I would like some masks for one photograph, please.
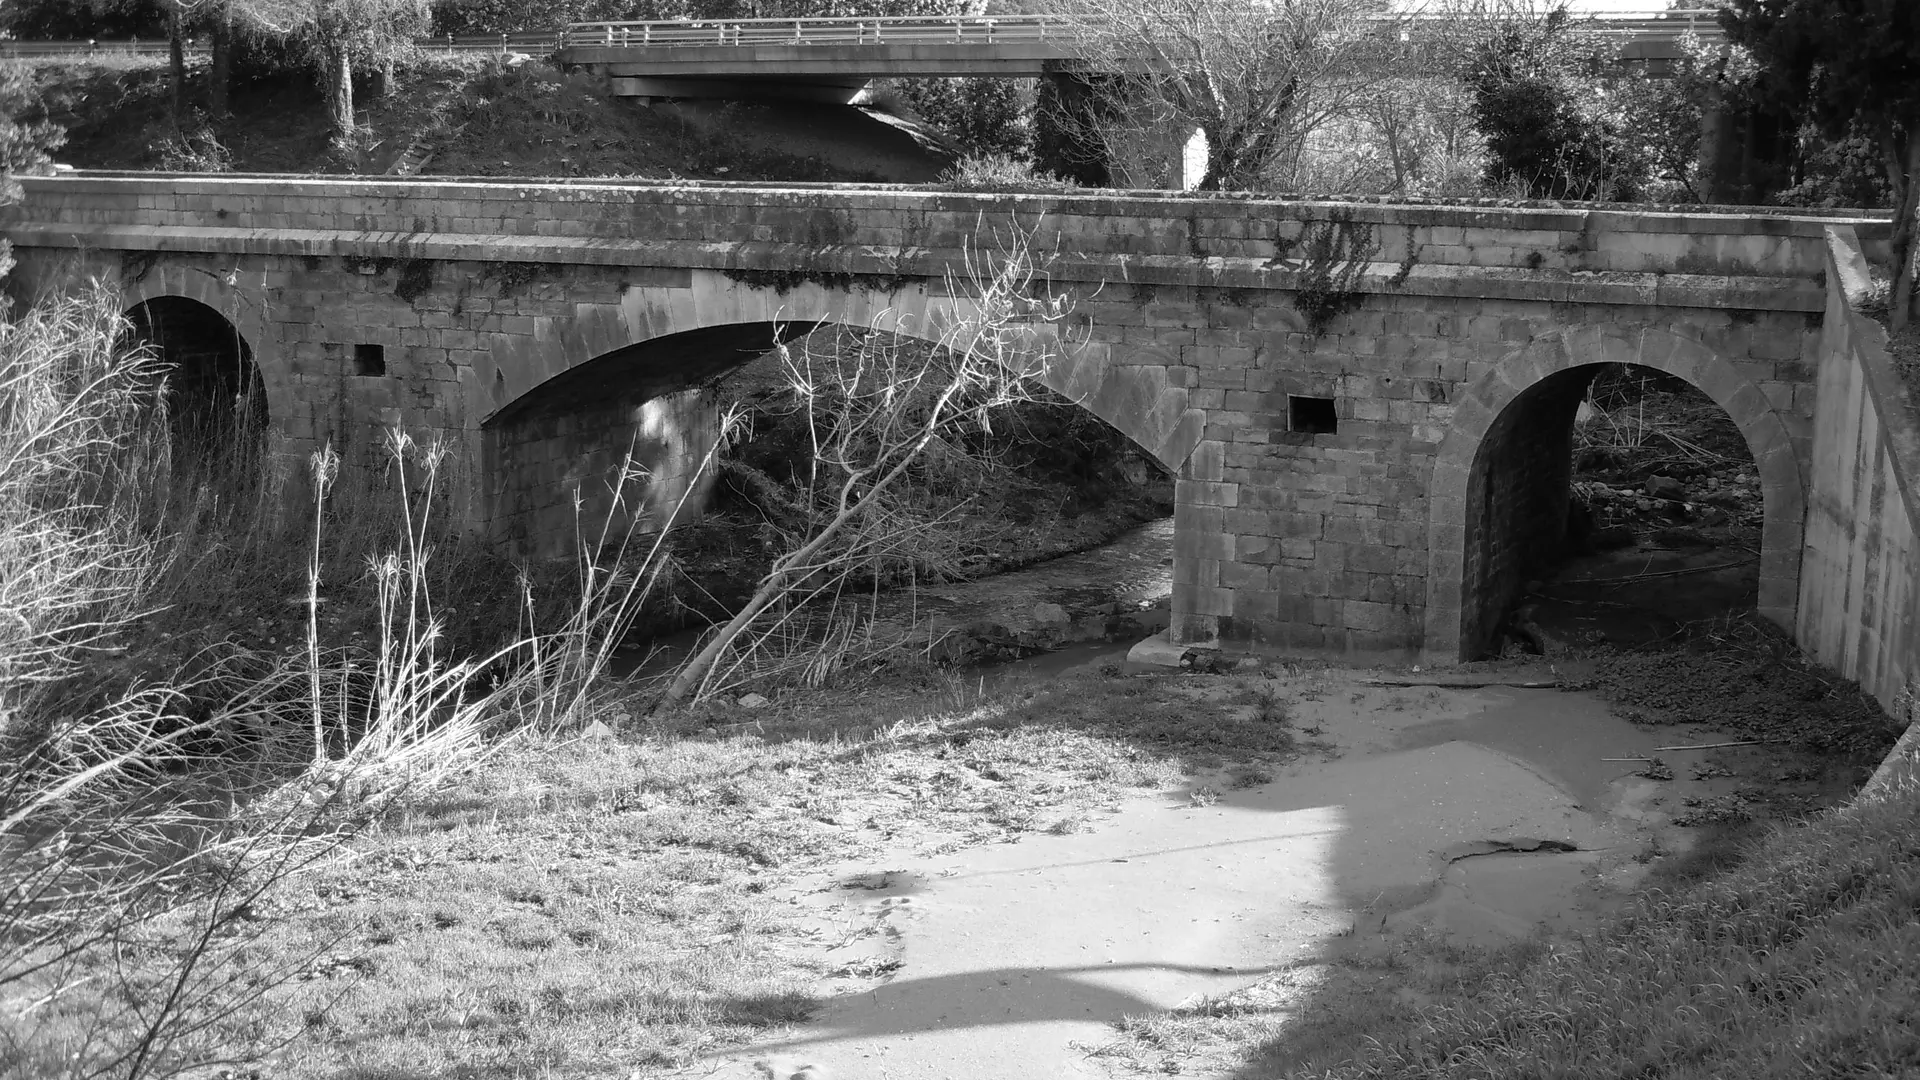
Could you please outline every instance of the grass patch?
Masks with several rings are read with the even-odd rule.
[[[1746,856],[1731,864],[1722,846],[1705,876],[1681,888],[1648,889],[1602,931],[1588,938],[1431,971],[1415,982],[1437,998],[1376,1007],[1363,1028],[1276,1037],[1253,1075],[1330,1077],[1342,1080],[1395,1077],[1713,1077],[1902,1076],[1920,1066],[1920,886],[1920,788],[1910,785],[1886,796],[1826,813],[1803,824],[1774,826],[1743,845]]]
[[[1910,785],[1871,802],[1843,807],[1799,823],[1736,823],[1708,827],[1690,852],[1661,860],[1640,893],[1596,932],[1570,941],[1529,940],[1496,952],[1458,947],[1420,931],[1372,949],[1350,949],[1272,976],[1231,995],[1123,1022],[1120,1039],[1101,1051],[1141,1070],[1323,1080],[1589,1078],[1763,1078],[1912,1075],[1920,1061],[1920,840],[1920,786]]]

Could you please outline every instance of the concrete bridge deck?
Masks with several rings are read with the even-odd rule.
[[[561,62],[586,67],[627,82],[615,83],[625,93],[665,93],[673,84],[646,80],[776,81],[856,86],[879,77],[1037,77],[1085,58],[1075,21],[1052,16],[962,16],[956,17],[832,18],[592,22],[570,23],[556,44]],[[1723,36],[1712,11],[1703,9],[1596,17],[1584,25],[1618,47],[1621,63],[1662,66],[1682,56],[1682,38],[1691,33],[1710,43]],[[1439,17],[1383,16],[1375,20],[1381,34],[1411,41]]]
[[[292,460],[325,442],[361,453],[387,425],[446,437],[462,450],[461,512],[473,527],[528,555],[562,555],[573,541],[576,492],[594,509],[612,504],[628,449],[636,447],[664,486],[688,482],[714,408],[693,386],[810,326],[843,322],[936,339],[967,307],[947,274],[1015,229],[1030,237],[1048,284],[1078,299],[1044,381],[1131,437],[1177,476],[1174,636],[1182,642],[1240,641],[1280,649],[1443,661],[1478,656],[1529,573],[1558,547],[1565,525],[1572,414],[1599,364],[1636,363],[1687,378],[1720,404],[1747,438],[1765,498],[1759,609],[1785,626],[1796,619],[1818,441],[1843,436],[1815,429],[1822,356],[1834,347],[1833,244],[1885,248],[1884,216],[1573,205],[1418,205],[1133,192],[982,194],[893,187],[77,174],[24,180],[25,202],[0,211],[21,263],[15,287],[30,292],[96,276],[116,286],[128,306],[195,305],[224,319],[262,380],[279,452]],[[1318,325],[1301,313],[1318,278],[1308,251],[1336,235],[1362,250],[1347,310]],[[1910,588],[1913,578],[1878,575],[1869,590]]]

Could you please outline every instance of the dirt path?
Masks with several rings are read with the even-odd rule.
[[[927,859],[904,854],[840,868],[790,896],[839,942],[827,955],[841,974],[820,989],[834,999],[813,1021],[752,1048],[707,1060],[692,1070],[704,1076],[912,1080],[968,1076],[1103,1076],[1101,1048],[1115,1041],[1115,1021],[1213,997],[1258,993],[1280,1008],[1311,993],[1314,968],[1334,952],[1424,927],[1461,943],[1496,944],[1534,932],[1585,926],[1613,893],[1645,874],[1650,851],[1683,849],[1687,832],[1674,819],[1710,813],[1776,763],[1751,750],[1655,753],[1658,746],[1720,741],[1707,731],[1635,728],[1589,696],[1551,691],[1376,687],[1337,673],[1290,684],[1292,723],[1336,747],[1256,786],[1231,790],[1224,775],[1199,775],[1189,787],[1133,802],[1086,834],[1049,835]],[[1672,780],[1636,777],[1649,763],[1601,759],[1662,757]]]

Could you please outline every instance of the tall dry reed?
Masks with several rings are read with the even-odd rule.
[[[163,369],[152,355],[122,348],[128,328],[108,290],[43,303],[0,325],[0,1075],[142,1077],[257,1056],[292,1033],[286,1009],[261,1006],[299,972],[299,962],[265,964],[252,949],[264,903],[293,876],[338,854],[369,821],[479,760],[520,725],[529,702],[553,728],[573,723],[609,648],[592,636],[619,621],[601,608],[575,615],[570,633],[513,641],[494,653],[451,656],[431,585],[447,524],[432,517],[447,449],[395,433],[388,445],[387,510],[345,516],[383,523],[331,543],[326,533],[341,486],[371,500],[376,483],[336,484],[331,454],[317,455],[311,519],[293,514],[244,437],[225,443],[231,460],[184,457],[169,443]],[[227,642],[155,677],[121,663],[183,597],[224,596],[251,572],[275,589],[305,577],[306,643],[291,651]],[[367,585],[378,631],[364,647],[322,642],[318,615],[323,577]],[[603,584],[583,594],[583,603],[616,596]],[[531,653],[543,664],[509,663]]]

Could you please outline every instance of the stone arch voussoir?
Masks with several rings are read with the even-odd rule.
[[[219,313],[232,325],[246,343],[265,391],[270,422],[275,429],[299,412],[295,388],[276,351],[274,337],[268,332],[265,275],[238,269],[212,269],[175,263],[162,259],[138,279],[120,283],[120,308],[123,313],[150,301],[174,297],[193,300]]]
[[[689,288],[635,287],[619,306],[583,305],[571,320],[556,320],[536,329],[534,342],[510,347],[511,352],[529,351],[507,361],[515,370],[505,379],[509,392],[502,401],[489,401],[484,411],[495,413],[555,376],[623,347],[674,334],[720,326],[771,322],[832,323],[866,327],[956,346],[972,307],[966,299],[940,295],[919,284],[888,293],[799,282],[782,291],[737,281],[715,271],[693,271]],[[1177,475],[1201,440],[1205,415],[1189,403],[1188,390],[1169,381],[1170,357],[1139,352],[1118,363],[1110,345],[1064,340],[1053,325],[1030,327],[1030,354],[1053,353],[1041,382],[1120,430]]]
[[[1470,387],[1458,400],[1451,425],[1438,451],[1429,488],[1429,562],[1423,655],[1431,664],[1461,661],[1461,629],[1468,599],[1463,596],[1468,492],[1476,459],[1494,424],[1522,393],[1555,373],[1594,364],[1614,362],[1648,366],[1683,379],[1707,393],[1733,420],[1749,446],[1760,479],[1764,504],[1759,613],[1780,625],[1791,627],[1797,596],[1800,552],[1805,515],[1805,465],[1796,456],[1788,427],[1755,384],[1728,359],[1695,339],[1656,327],[1623,333],[1597,325],[1545,334],[1509,356]]]

